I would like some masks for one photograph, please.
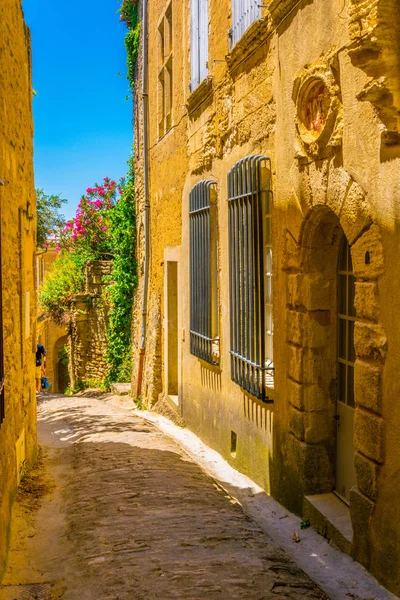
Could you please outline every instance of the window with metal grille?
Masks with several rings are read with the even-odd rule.
[[[196,184],[190,192],[189,203],[190,247],[190,353],[213,365],[219,364],[218,311],[217,263],[216,198],[216,181],[204,180]]]
[[[272,277],[272,200],[270,159],[263,156],[256,155],[247,157],[236,163],[228,175],[230,299],[230,332],[231,376],[234,381],[251,394],[268,403],[267,387],[273,387],[273,330]]]
[[[343,236],[338,263],[338,311],[338,400],[348,406],[354,407],[354,368],[355,357],[354,336],[354,323],[356,319],[356,313],[354,305],[355,285],[355,278],[353,273],[350,249],[347,238]]]
[[[232,0],[232,45],[234,46],[253,22],[261,18],[261,13],[260,0]]]
[[[207,77],[208,71],[208,0],[191,0],[191,83],[190,88],[193,92],[199,84]]]

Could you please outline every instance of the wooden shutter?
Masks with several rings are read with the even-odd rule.
[[[199,82],[203,81],[207,77],[208,73],[208,0],[199,0],[199,70]]]
[[[200,0],[191,0],[191,88],[192,92],[200,83],[200,59],[199,36],[199,8]]]
[[[232,43],[234,46],[243,34],[254,21],[259,19],[261,16],[260,0],[232,0]]]

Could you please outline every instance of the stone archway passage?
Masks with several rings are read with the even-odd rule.
[[[65,359],[60,356],[60,351],[64,345],[67,345],[68,340],[68,336],[66,335],[60,338],[56,341],[54,345],[53,358],[54,365],[53,366],[54,380],[52,383],[52,391],[57,392],[64,393],[69,383],[68,366],[68,360],[65,364]]]
[[[356,357],[354,365],[354,436],[356,484],[350,491],[350,511],[353,528],[353,552],[355,557],[366,565],[368,561],[369,525],[376,501],[379,471],[384,459],[384,421],[381,415],[381,396],[382,376],[387,347],[386,335],[379,320],[378,278],[384,273],[384,255],[378,226],[372,222],[363,190],[342,168],[330,171],[328,166],[323,186],[313,188],[313,179],[307,172],[302,175],[308,182],[309,196],[303,199],[303,212],[305,216],[297,243],[292,236],[287,260],[291,262],[288,278],[287,344],[288,354],[289,426],[293,444],[301,449],[304,462],[301,466],[305,495],[332,492],[335,484],[335,453],[336,351],[336,286],[335,273],[340,240],[343,232],[349,242],[355,280],[355,298],[356,318],[354,326],[354,341]]]

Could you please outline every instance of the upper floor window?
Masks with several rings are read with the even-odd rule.
[[[271,172],[269,159],[263,156],[248,156],[237,163],[228,174],[229,232],[230,306],[230,332],[231,378],[248,392],[267,402],[267,387],[273,387],[273,316],[272,293],[272,196],[270,176]]]
[[[232,0],[232,45],[234,46],[242,36],[243,34],[254,21],[260,19],[261,13],[260,0]]]
[[[190,248],[190,350],[192,354],[212,364],[219,364],[218,309],[217,262],[217,251],[216,194],[214,181],[204,180],[195,185],[190,193],[189,202]]]
[[[158,86],[158,111],[159,137],[161,137],[171,128],[172,124],[173,84],[173,67],[172,42],[173,38],[172,5],[172,1],[168,6],[162,18],[158,28],[159,36],[159,63]]]
[[[194,91],[199,84],[207,77],[208,71],[208,0],[191,0],[191,87],[191,91]]]

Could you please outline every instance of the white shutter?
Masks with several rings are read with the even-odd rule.
[[[199,80],[200,82],[207,77],[208,71],[208,0],[199,0],[199,70]]]
[[[200,0],[191,0],[191,89],[192,91],[197,87],[200,82],[200,67],[199,69],[200,61],[199,34],[199,4]]]
[[[232,43],[234,46],[243,34],[254,21],[260,19],[261,15],[261,10],[260,6],[261,0],[232,0]]]

